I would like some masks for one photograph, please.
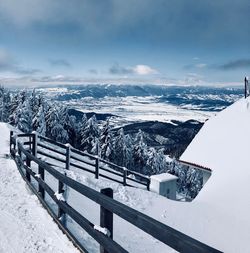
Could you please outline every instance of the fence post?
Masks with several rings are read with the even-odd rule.
[[[95,178],[98,179],[99,177],[99,142],[97,142],[96,145],[96,151],[97,155],[96,156],[95,171]]]
[[[58,217],[63,224],[65,223],[65,214],[63,210],[58,206]],[[64,185],[60,180],[58,183],[58,192],[59,194],[63,194],[64,192]]]
[[[66,147],[66,164],[65,168],[66,170],[70,170],[70,164],[71,150],[71,146],[69,143],[65,145]],[[63,194],[66,202],[68,199],[69,191],[69,187],[68,189],[67,185],[64,185],[64,189]],[[62,215],[64,216],[61,218],[63,218],[62,222],[63,222],[65,226],[67,222],[66,217],[66,215]],[[66,172],[63,174],[66,175]]]
[[[37,134],[34,130],[32,133],[32,138],[33,136],[32,141],[32,153],[36,158],[37,154]]]
[[[14,135],[13,131],[10,131],[10,154],[12,154],[12,143],[13,145],[12,141],[13,133]]]
[[[66,165],[65,169],[68,170],[70,169],[70,159],[71,151],[70,146],[71,148],[70,144],[66,144],[65,147],[66,145]]]
[[[113,239],[113,213],[101,206],[100,209],[100,226],[107,229],[110,233],[110,238]],[[113,198],[113,190],[110,188],[104,188],[106,189],[101,189],[101,193],[111,198]],[[100,253],[108,253],[101,245],[100,247]]]
[[[30,169],[31,167],[31,161],[26,155],[26,164]],[[28,171],[27,169],[26,171],[26,177],[29,182],[31,181],[31,177],[29,172]]]
[[[98,179],[99,177],[99,158],[100,157],[96,156],[95,167],[95,178]]]
[[[44,168],[40,166],[38,168],[38,174],[39,174],[41,179],[44,181]],[[42,198],[44,199],[45,197],[45,192],[43,187],[39,184],[39,192]]]
[[[150,191],[150,179],[148,179],[147,182],[147,190]]]
[[[123,168],[123,185],[126,186],[127,185],[126,181],[127,177],[127,169],[125,168]]]
[[[20,148],[19,149],[20,143],[19,142],[17,143],[18,145],[17,144],[18,148],[17,151],[18,149],[18,154],[22,160],[22,156]]]
[[[244,95],[246,99],[247,96],[247,78],[245,76],[244,82],[245,86]]]

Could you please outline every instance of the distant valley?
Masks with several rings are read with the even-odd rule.
[[[115,85],[102,84],[98,85],[89,85],[50,87],[38,88],[37,91],[43,93],[47,97],[51,99],[68,105],[70,109],[70,114],[75,116],[79,121],[85,112],[88,118],[95,114],[98,120],[103,121],[108,118],[115,131],[122,127],[125,133],[129,133],[133,136],[140,128],[145,134],[145,140],[148,146],[153,146],[158,149],[163,147],[167,155],[179,157],[198,132],[206,120],[218,112],[231,104],[242,96],[243,92],[242,88],[221,88],[192,86],[186,87],[155,85]]]

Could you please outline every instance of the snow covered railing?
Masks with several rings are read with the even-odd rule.
[[[61,173],[34,155],[35,150],[27,150],[21,142],[17,142],[17,156],[13,141],[14,139],[10,138],[11,153],[15,160],[21,174],[34,193],[36,194],[43,205],[54,219],[59,226],[74,243],[85,253],[85,248],[72,232],[66,227],[64,220],[68,215],[83,229],[101,245],[101,252],[118,253],[122,253],[129,252],[113,240],[113,214],[118,216],[172,248],[179,252],[194,253],[215,253],[219,251],[192,238],[152,218],[117,201],[112,198],[113,191],[109,188],[101,190],[100,193],[84,185]],[[82,215],[72,206],[67,203],[67,199],[63,198],[64,190],[66,186],[74,190],[83,196],[99,204],[101,208],[100,218],[100,226],[92,223]],[[51,175],[58,183],[58,189],[56,192],[48,185],[44,176],[45,172]],[[45,196],[45,192],[54,202],[58,208],[57,214],[54,213],[51,207],[47,202]],[[38,168],[38,173],[34,171],[34,163]],[[38,183],[38,187],[34,187],[34,180]],[[89,212],[93,211],[90,208]]]
[[[37,145],[38,146],[37,153],[41,155],[52,159],[62,163],[66,164],[67,170],[71,166],[85,171],[95,175],[95,179],[101,177],[123,184],[125,186],[129,186],[133,187],[137,185],[140,186],[140,185],[144,186],[148,191],[150,187],[150,179],[149,177],[120,166],[105,160],[97,156],[92,155],[88,153],[81,151],[67,145],[63,144],[42,136],[38,136],[38,140]],[[52,151],[55,154],[50,154],[44,150]],[[51,143],[53,145],[47,145]],[[133,182],[133,184],[130,183]]]
[[[64,164],[63,166],[67,169],[73,167],[87,172],[95,175],[95,178],[103,177],[112,181],[123,184],[124,186],[137,187],[142,186],[149,190],[150,186],[150,179],[149,177],[123,167],[122,167],[93,155],[76,149],[69,145],[60,143],[46,137],[42,136],[36,135],[36,132],[31,134],[19,134],[15,136],[12,133],[12,143],[15,143],[17,138],[20,142],[22,138],[30,140],[28,141],[22,141],[23,145],[28,145],[28,149],[33,153],[51,159],[52,161],[51,165],[55,165],[54,161]]]

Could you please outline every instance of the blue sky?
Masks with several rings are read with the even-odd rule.
[[[24,85],[62,83],[105,83],[109,82],[118,83],[158,83],[211,85],[216,84],[233,84],[240,83],[244,77],[250,73],[250,4],[248,0],[220,0],[216,1],[206,0],[77,0],[0,0],[0,82],[6,85],[17,84]]]

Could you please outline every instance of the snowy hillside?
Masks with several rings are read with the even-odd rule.
[[[17,169],[14,161],[5,157],[9,152],[9,129],[6,124],[0,123],[0,131],[1,135],[0,142],[0,239],[0,253],[28,253],[40,252],[49,253],[67,253],[65,252],[75,253],[79,252],[59,229],[52,219],[28,188],[22,178]]]

